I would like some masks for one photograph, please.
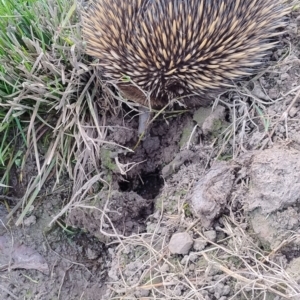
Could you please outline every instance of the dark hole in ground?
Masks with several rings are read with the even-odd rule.
[[[139,214],[137,218],[134,218],[134,220],[138,222],[140,224],[144,224],[144,223],[148,217],[150,215],[154,213],[154,203],[150,203],[152,204],[148,207],[150,208],[142,208],[139,210]]]
[[[132,181],[120,181],[119,183],[118,181],[119,187],[121,192],[127,192],[132,190],[132,185],[133,185]]]
[[[225,121],[229,123],[233,122],[231,120],[232,116],[231,118],[231,113],[229,109],[227,108],[225,108]]]
[[[159,193],[162,186],[164,182],[158,170],[156,172],[152,173],[144,174],[140,176],[137,176],[132,179],[130,179],[126,181],[119,182],[119,185],[120,191],[125,192],[133,191],[145,199],[149,200],[150,199],[154,199]]]

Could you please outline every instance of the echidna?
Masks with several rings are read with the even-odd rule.
[[[99,59],[99,65],[106,77],[117,81],[119,88],[128,99],[144,104],[149,100],[153,108],[164,105],[174,98],[185,96],[198,95],[200,100],[206,99],[211,92],[218,91],[243,75],[250,75],[254,67],[260,64],[263,56],[276,44],[271,38],[278,34],[276,30],[285,25],[283,17],[287,14],[288,10],[279,0],[93,0],[92,4],[83,15],[83,37],[87,44],[87,53]]]

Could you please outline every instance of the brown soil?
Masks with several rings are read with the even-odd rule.
[[[300,108],[298,100],[290,107],[300,85],[300,70],[297,20],[300,14],[296,11],[291,17],[287,33],[270,59],[275,61],[282,60],[248,85],[252,87],[251,93],[261,99],[253,105],[253,97],[243,97],[243,93],[231,92],[221,97],[222,102],[211,113],[211,109],[200,109],[182,113],[164,113],[150,125],[143,140],[138,144],[139,138],[137,134],[138,118],[130,114],[111,117],[105,123],[110,128],[107,140],[132,149],[139,144],[133,153],[108,143],[100,152],[103,180],[112,183],[109,189],[100,183],[96,195],[89,195],[85,201],[72,206],[65,217],[49,228],[50,221],[64,206],[70,198],[72,182],[67,178],[52,191],[56,178],[49,179],[21,227],[14,227],[14,218],[6,225],[7,203],[13,208],[26,190],[26,185],[36,173],[34,159],[29,157],[21,185],[17,169],[10,184],[14,187],[14,194],[5,202],[0,202],[0,299],[158,299],[158,295],[163,299],[264,299],[264,295],[244,289],[242,293],[237,293],[237,279],[212,268],[196,273],[207,266],[199,252],[211,244],[202,240],[199,231],[213,236],[216,244],[227,246],[231,243],[227,241],[232,235],[226,226],[228,218],[234,218],[251,238],[257,248],[276,253],[275,261],[296,278],[294,290],[300,294],[299,275],[295,269],[300,257],[300,238],[289,241],[290,233],[299,234],[300,216],[300,130]],[[163,258],[172,233],[190,229],[194,244],[192,252],[194,259],[178,255],[153,264],[153,268],[170,275],[170,268],[177,264],[186,266],[184,275],[177,276],[178,283],[164,286],[163,294],[155,294],[148,289],[132,289],[145,284],[151,258],[145,245],[151,245]],[[201,284],[197,283],[198,295],[189,296],[189,288],[184,278],[202,278]],[[271,290],[265,299],[285,299]],[[131,163],[137,164],[130,170],[124,173],[124,168]],[[289,45],[292,50],[284,59],[283,54]],[[230,134],[228,129],[233,122],[236,127]],[[276,102],[269,101],[280,97],[286,95]],[[124,112],[128,112],[128,107],[124,106]]]

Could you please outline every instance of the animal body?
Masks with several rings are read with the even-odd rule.
[[[154,107],[160,107],[166,105],[173,99],[182,98],[187,105],[198,101],[204,103],[213,95],[226,87],[236,80],[244,76],[252,74],[254,69],[261,64],[262,59],[275,44],[274,38],[278,33],[278,29],[285,25],[284,17],[288,12],[288,8],[284,6],[280,0],[95,0],[83,14],[83,37],[87,44],[87,53],[94,57],[99,59],[99,66],[105,76],[115,82],[124,96],[133,101]]]

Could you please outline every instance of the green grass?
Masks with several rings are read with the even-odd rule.
[[[10,193],[10,188],[2,186],[8,186],[10,182],[10,175],[13,167],[21,174],[29,158],[36,163],[37,174],[29,185],[23,199],[26,208],[17,222],[19,225],[28,207],[34,202],[50,173],[59,182],[61,175],[66,171],[71,178],[83,182],[85,175],[78,172],[79,166],[86,158],[81,155],[86,141],[82,135],[85,131],[84,125],[89,124],[92,136],[99,139],[97,135],[103,136],[95,116],[99,116],[98,108],[94,104],[93,99],[102,87],[95,77],[93,68],[88,66],[87,58],[84,54],[84,46],[82,42],[76,0],[33,0],[26,1],[20,0],[0,0],[0,7],[0,181],[0,195]],[[93,152],[99,151],[93,147],[89,150]]]
[[[11,118],[6,121],[2,121],[5,119],[5,113],[2,111],[0,111],[0,118],[1,122],[0,127],[0,134],[1,138],[0,145],[0,174],[3,174],[1,179],[0,177],[0,182],[1,186],[7,186],[3,189],[5,194],[8,190],[10,169],[14,163],[17,168],[22,164],[20,158],[22,155],[22,151],[17,149],[17,138],[19,132],[22,138],[25,145],[26,145],[26,140],[21,127],[20,121],[17,117],[11,116]]]
[[[8,184],[9,178],[9,169],[14,163],[18,166],[17,156],[14,155],[16,151],[20,154],[16,149],[16,141],[20,136],[23,140],[19,146],[23,149],[22,154],[28,145],[25,136],[27,125],[38,102],[34,98],[40,97],[41,101],[50,100],[51,90],[54,91],[62,87],[59,80],[55,75],[48,72],[36,74],[37,64],[37,58],[41,57],[51,50],[51,45],[55,36],[55,27],[46,26],[50,19],[50,7],[47,7],[47,1],[43,1],[1,0],[0,5],[0,102],[0,131],[1,135],[0,158],[0,172],[4,175],[0,182]],[[37,85],[44,86],[44,91],[50,91],[48,98],[44,93],[30,93],[26,86]],[[63,11],[58,11],[57,18],[54,22],[61,23],[64,13]],[[47,112],[49,103],[45,102],[43,109],[39,109],[39,113]],[[57,0],[55,4],[62,9],[61,1]]]

